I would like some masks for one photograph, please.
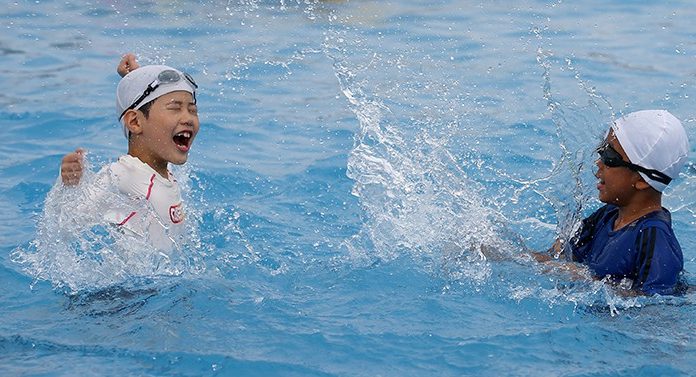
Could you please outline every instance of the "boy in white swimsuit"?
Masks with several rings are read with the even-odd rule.
[[[185,164],[193,141],[199,130],[199,123],[195,93],[197,86],[188,74],[164,65],[154,65],[139,67],[133,55],[127,54],[121,61],[116,71],[123,76],[117,88],[117,110],[128,144],[128,153],[120,157],[118,161],[104,167],[97,175],[96,186],[115,185],[118,191],[137,201],[144,201],[148,205],[105,209],[103,219],[119,227],[123,232],[145,238],[158,249],[169,250],[174,242],[172,235],[182,234],[185,217],[178,183],[168,168],[168,163]],[[63,184],[69,186],[79,184],[83,174],[83,149],[78,149],[63,158],[61,165],[61,179]],[[98,193],[92,197],[100,197]]]

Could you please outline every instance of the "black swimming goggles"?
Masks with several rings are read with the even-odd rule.
[[[156,79],[150,83],[140,96],[127,108],[122,113],[119,118],[120,120],[128,110],[134,109],[154,91],[160,86],[164,84],[170,84],[178,82],[183,78],[189,82],[195,91],[198,87],[193,78],[187,72],[180,73],[177,71],[168,69],[159,73]],[[195,92],[194,94],[194,103],[195,101]]]
[[[644,174],[651,179],[666,185],[671,182],[672,178],[661,172],[653,169],[648,169],[623,160],[619,153],[610,145],[605,142],[595,151],[599,154],[599,158],[602,163],[608,167],[625,167]]]

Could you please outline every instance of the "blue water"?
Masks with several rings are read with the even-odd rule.
[[[524,249],[545,249],[556,237],[567,235],[576,220],[596,206],[591,152],[614,116],[645,108],[666,108],[683,120],[694,146],[696,82],[695,8],[688,2],[582,1],[467,2],[463,1],[248,1],[219,2],[92,2],[87,5],[61,1],[13,2],[2,9],[0,123],[0,282],[0,376],[187,376],[216,375],[343,376],[696,376],[696,296],[626,299],[599,282],[576,280],[515,257]],[[193,263],[178,274],[149,273],[147,263],[112,282],[80,264],[56,266],[47,259],[33,269],[21,262],[25,256],[52,254],[44,245],[56,235],[41,232],[47,195],[56,180],[61,156],[79,146],[85,147],[93,170],[127,150],[115,115],[116,62],[129,50],[139,56],[141,64],[162,63],[188,70],[198,80],[201,129],[186,166],[176,169],[187,189]],[[693,158],[665,199],[685,256],[686,279],[695,285],[696,255],[696,172]],[[480,247],[500,250],[501,260],[481,259]]]

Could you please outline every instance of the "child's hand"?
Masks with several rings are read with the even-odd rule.
[[[138,63],[137,63],[135,55],[131,53],[126,53],[122,58],[117,67],[117,71],[121,77],[123,77],[130,72],[140,67]]]
[[[64,185],[72,186],[78,184],[83,174],[83,169],[84,149],[79,148],[74,151],[64,156],[61,163],[61,178]]]
[[[559,272],[568,275],[571,279],[576,280],[591,280],[592,276],[587,267],[575,263],[550,260],[543,264],[547,272]]]
[[[563,253],[563,242],[559,239],[557,239],[548,251],[544,253],[532,251],[529,253],[533,259],[534,259],[538,262],[543,263],[559,259]]]

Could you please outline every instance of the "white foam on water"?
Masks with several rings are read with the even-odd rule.
[[[126,282],[134,278],[181,275],[187,273],[196,273],[205,269],[196,247],[197,232],[193,221],[187,221],[187,231],[185,236],[166,233],[171,239],[173,247],[166,251],[153,246],[148,234],[141,235],[127,234],[103,218],[108,210],[118,209],[128,213],[134,211],[145,214],[153,211],[147,201],[128,197],[119,192],[109,169],[103,169],[96,173],[92,172],[86,158],[85,173],[79,185],[73,187],[65,186],[58,180],[46,197],[43,213],[38,220],[36,238],[27,246],[16,249],[12,254],[12,259],[21,265],[24,271],[36,280],[47,280],[57,288],[73,292],[98,289]]]

